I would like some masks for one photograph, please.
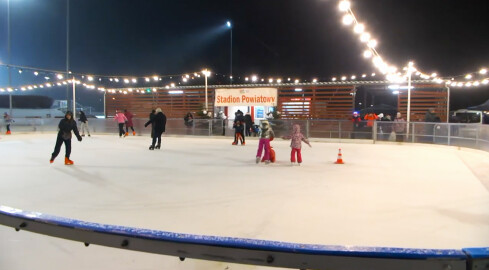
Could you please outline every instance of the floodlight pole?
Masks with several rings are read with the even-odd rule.
[[[11,36],[10,17],[10,0],[7,0],[7,38],[8,42],[7,46],[8,52],[8,67],[7,65],[8,71],[8,86],[11,88],[12,83],[11,78],[11,66],[10,68],[11,62]],[[11,118],[12,116],[12,94],[9,94],[9,112]]]
[[[76,83],[74,75],[73,77],[72,85],[73,91],[73,114],[76,119],[76,85],[75,87]]]
[[[447,123],[449,123],[450,115],[450,87],[447,86],[446,88],[447,90]]]

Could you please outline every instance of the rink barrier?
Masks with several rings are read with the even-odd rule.
[[[364,141],[376,143],[396,140],[396,136],[391,136],[391,132],[396,124],[395,122],[374,121],[372,128],[367,127],[365,120],[360,128],[354,128],[352,122],[347,120],[335,120],[313,119],[302,120],[298,119],[276,119],[269,121],[277,137],[289,135],[293,124],[299,124],[306,137],[317,139],[329,139],[344,142]],[[461,123],[437,123],[411,122],[405,126],[405,131],[393,134],[402,136],[401,142],[406,143],[422,143],[461,147],[477,149],[489,152],[489,125]],[[185,125],[184,119],[168,119],[164,136],[221,136],[234,137],[233,119],[195,119],[191,125]],[[16,122],[11,127],[13,134],[24,133],[56,133],[59,122],[59,118],[42,118],[38,119],[14,118]],[[91,135],[107,134],[118,135],[118,124],[112,118],[102,119],[89,118],[88,122]],[[143,127],[148,119],[138,118],[133,118],[134,127],[138,136],[149,136],[151,132],[150,127]],[[4,125],[0,123],[0,133],[5,131]]]
[[[18,231],[22,230],[84,243],[87,247],[91,244],[127,250],[179,257],[182,261],[188,258],[241,264],[298,269],[337,270],[358,269],[385,270],[389,269],[404,270],[412,269],[423,270],[478,270],[489,269],[489,248],[468,248],[460,250],[392,248],[382,247],[364,247],[313,245],[251,239],[185,234],[88,222],[67,218],[54,216],[36,212],[25,211],[5,206],[0,206],[0,224],[6,226],[14,228]]]

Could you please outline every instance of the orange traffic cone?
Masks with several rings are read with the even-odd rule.
[[[342,157],[341,149],[339,149],[338,157],[337,158],[337,162],[336,160],[335,164],[344,164]]]

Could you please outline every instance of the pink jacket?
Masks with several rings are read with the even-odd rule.
[[[119,123],[124,123],[128,120],[127,119],[123,113],[119,112],[118,114],[117,112],[114,118],[114,120],[118,122]]]
[[[291,135],[283,138],[290,139],[291,139],[291,148],[300,149],[301,149],[301,142],[303,141],[307,144],[309,144],[309,142],[305,137],[300,131],[300,127],[298,124],[294,124],[296,125],[293,125],[293,130]]]

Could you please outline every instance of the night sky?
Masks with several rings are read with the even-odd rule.
[[[336,76],[369,73],[375,70],[362,56],[364,48],[350,29],[341,24],[341,14],[337,8],[338,0],[224,0],[202,1],[181,0],[175,1],[147,0],[70,0],[70,70],[81,73],[142,76],[154,74],[177,74],[198,71],[206,67],[219,74],[229,74],[230,50],[230,30],[225,27],[226,20],[233,21],[233,76],[248,76],[255,73],[265,77],[297,77],[307,80],[317,77],[327,81]],[[445,76],[463,75],[489,66],[489,36],[486,31],[489,24],[489,0],[357,0],[352,2],[354,13],[379,42],[378,50],[387,61],[401,67],[411,60],[420,68],[428,72],[436,72]],[[12,64],[59,70],[66,70],[66,0],[11,0]],[[454,89],[454,104],[461,107],[483,103],[489,96],[487,88]],[[7,0],[0,0],[0,62],[7,63]],[[6,68],[0,69],[0,86],[7,85]],[[26,79],[24,75],[14,74],[14,85],[24,84]]]

